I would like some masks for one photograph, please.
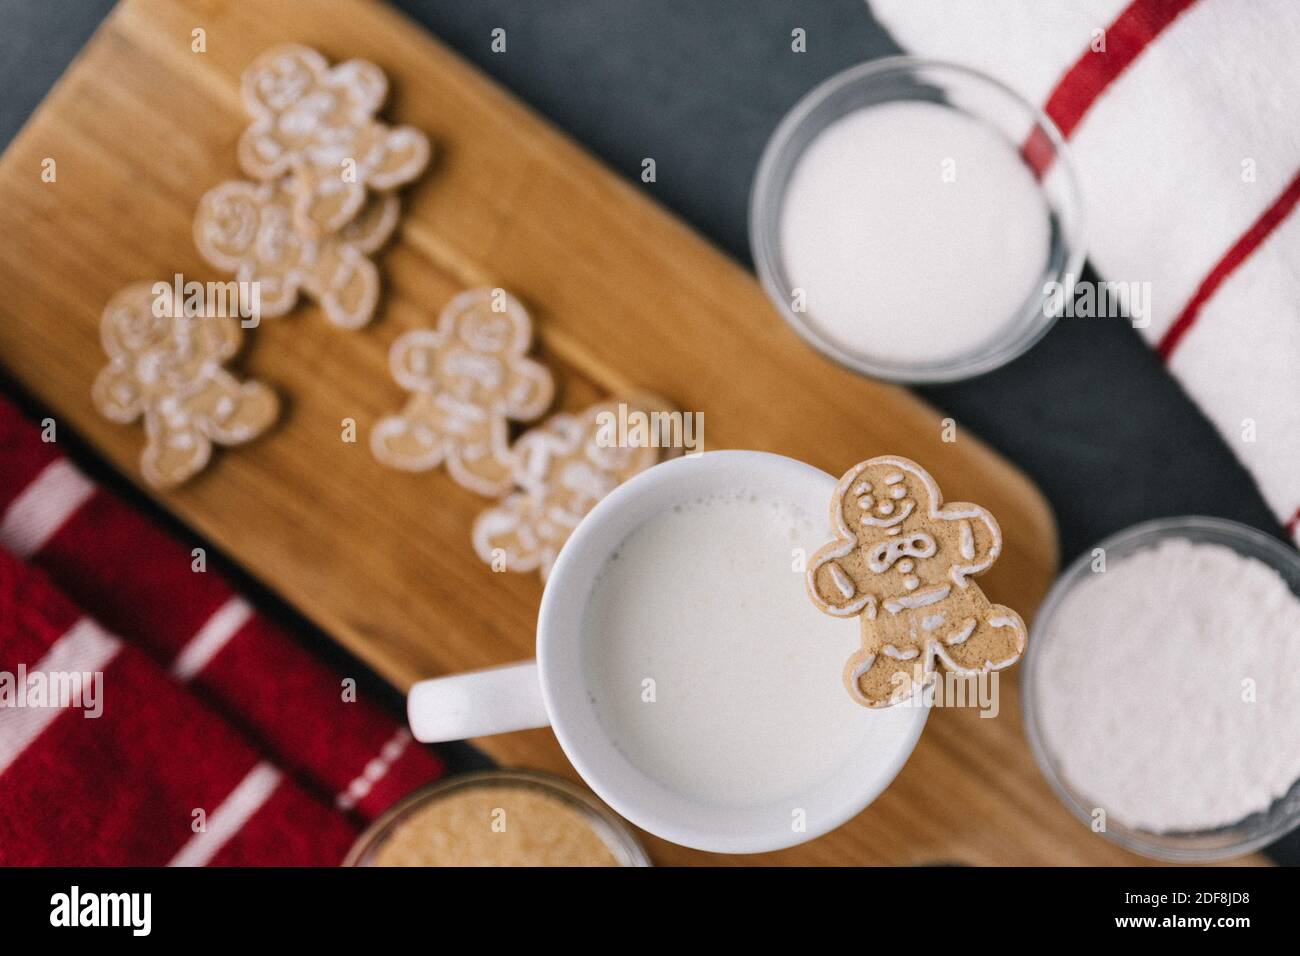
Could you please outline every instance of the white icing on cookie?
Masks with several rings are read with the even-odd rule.
[[[912,594],[889,599],[884,602],[884,608],[893,614],[906,609],[914,609],[927,606],[938,602],[946,598],[951,592],[951,586],[943,584]]]
[[[902,566],[902,561],[912,558],[927,558],[936,554],[937,546],[933,537],[925,532],[917,532],[900,539],[883,541],[874,546],[866,556],[868,568],[875,573],[882,573],[897,565],[900,571],[907,572],[913,570],[913,563],[909,560],[907,568]]]
[[[856,590],[851,579],[838,564],[832,563],[829,566],[833,582],[845,599],[850,599],[855,595]]]
[[[945,643],[950,646],[958,645],[964,643],[970,636],[973,632],[977,623],[973,617],[965,621],[961,627],[956,631],[944,638]]]
[[[975,549],[973,532],[969,520],[964,519],[959,522],[960,542],[960,554],[967,561],[975,559]]]

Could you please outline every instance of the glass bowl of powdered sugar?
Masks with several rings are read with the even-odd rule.
[[[1083,262],[1082,203],[1076,174],[1059,130],[1039,109],[998,80],[961,65],[904,56],[871,61],[835,75],[806,95],[782,120],[768,142],[756,174],[750,200],[750,239],[756,272],[778,311],[802,338],[829,357],[860,373],[901,382],[949,381],[984,373],[1017,357],[1048,331]]]
[[[1091,829],[1124,847],[1157,859],[1185,862],[1218,860],[1259,849],[1300,824],[1300,552],[1267,535],[1234,522],[1202,517],[1178,517],[1147,522],[1113,536],[1075,562],[1051,590],[1035,621],[1023,670],[1025,730],[1040,768],[1066,806]]]

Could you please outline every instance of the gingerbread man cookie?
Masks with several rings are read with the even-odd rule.
[[[235,274],[238,282],[256,282],[259,286],[261,316],[280,317],[294,307],[301,292],[319,302],[331,322],[345,328],[360,328],[372,319],[380,296],[379,272],[369,257],[391,237],[397,223],[399,201],[393,196],[373,196],[354,219],[338,232],[315,239],[298,228],[291,214],[293,182],[256,183],[231,180],[209,191],[201,200],[194,224],[194,239],[202,256],[214,267]]]
[[[202,469],[210,459],[212,444],[234,445],[250,441],[265,430],[277,417],[279,406],[276,394],[260,382],[240,382],[221,365],[237,352],[242,332],[236,317],[185,316],[169,290],[156,294],[151,283],[137,283],[118,292],[107,305],[101,320],[101,341],[110,361],[94,381],[92,399],[99,412],[112,421],[128,424],[143,416],[147,440],[141,459],[143,477],[157,489],[175,487]]]
[[[464,487],[491,498],[506,493],[512,484],[514,462],[509,445],[508,420],[531,421],[543,413],[552,400],[555,385],[547,368],[525,356],[531,341],[531,319],[520,303],[500,289],[468,290],[454,298],[441,313],[436,330],[413,330],[396,339],[390,352],[390,366],[395,380],[412,393],[401,413],[383,418],[371,432],[371,451],[381,463],[407,471],[427,471],[445,463],[451,476]]]
[[[830,615],[861,618],[862,647],[847,663],[843,678],[854,700],[869,707],[883,707],[905,700],[934,677],[936,659],[956,673],[971,674],[1006,668],[1021,657],[1027,640],[1024,623],[1014,610],[989,602],[972,578],[986,571],[1001,554],[1000,527],[986,509],[969,503],[944,503],[938,487],[926,470],[904,457],[884,456],[859,463],[840,479],[831,503],[830,518],[838,538],[815,553],[805,574],[808,593],[817,607]]]
[[[507,570],[521,572],[539,571],[544,582],[559,552],[573,530],[598,501],[623,482],[672,455],[674,450],[653,444],[627,445],[611,439],[608,424],[624,405],[624,412],[653,413],[671,411],[671,405],[657,396],[641,393],[624,398],[604,401],[576,414],[560,413],[521,436],[514,446],[514,480],[519,489],[496,506],[479,514],[471,533],[475,551],[484,562],[492,565],[499,554]]]
[[[427,166],[431,153],[429,139],[412,127],[390,127],[374,118],[387,94],[387,80],[377,65],[361,60],[350,60],[332,67],[319,52],[303,46],[287,45],[265,52],[246,69],[241,82],[242,99],[253,120],[238,142],[238,158],[247,175],[266,182],[293,173],[294,187],[293,213],[301,232],[313,237],[338,231],[358,213],[365,201],[367,188],[385,193],[415,179]]]

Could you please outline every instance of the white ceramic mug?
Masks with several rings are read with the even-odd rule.
[[[881,731],[868,737],[861,753],[840,765],[828,779],[814,780],[778,806],[738,808],[709,805],[677,792],[643,773],[619,750],[602,727],[587,686],[582,654],[583,618],[595,578],[612,552],[647,519],[680,503],[740,486],[792,500],[811,515],[826,513],[837,481],[831,475],[792,459],[762,452],[722,451],[666,462],[638,475],[609,494],[583,520],[563,548],[549,576],[539,612],[536,660],[416,683],[408,697],[408,716],[415,739],[427,742],[456,740],[551,725],[566,755],[593,791],[623,817],[645,830],[673,842],[707,851],[741,853],[775,850],[810,840],[844,823],[869,805],[893,780],[913,750],[929,712],[925,706],[894,707],[878,712]],[[803,818],[792,819],[792,807],[798,808]]]

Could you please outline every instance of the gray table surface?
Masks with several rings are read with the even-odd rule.
[[[653,198],[673,210],[737,259],[749,265],[746,200],[761,148],[784,112],[816,83],[844,67],[900,50],[858,0],[399,0],[397,6],[554,122]],[[1110,533],[1151,517],[1200,513],[1238,520],[1285,537],[1248,475],[1225,444],[1133,330],[1121,320],[1062,319],[1036,348],[1004,368],[967,382],[917,390],[1020,466],[1044,490],[1059,522],[1063,562],[1070,560]],[[0,0],[0,146],[8,143],[112,5],[108,0]],[[1277,859],[1300,864],[1299,830],[1272,850]],[[647,155],[656,159],[658,182],[640,183],[640,162]],[[790,32],[799,26],[807,32],[807,53],[791,53]],[[491,30],[507,30],[507,53],[490,52]],[[312,0],[251,0],[308,3]]]

